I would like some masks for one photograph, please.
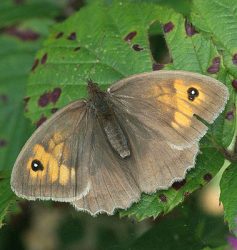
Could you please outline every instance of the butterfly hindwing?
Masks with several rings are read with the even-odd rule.
[[[122,159],[111,147],[108,142],[99,123],[95,116],[94,121],[95,126],[93,129],[91,150],[92,154],[91,156],[93,160],[89,167],[92,171],[90,175],[91,177],[91,186],[88,195],[72,203],[79,210],[85,210],[94,215],[98,213],[105,212],[111,215],[116,208],[127,208],[134,202],[138,200],[142,192],[150,193],[154,192],[158,189],[166,189],[171,186],[174,181],[181,180],[185,177],[187,170],[193,167],[195,162],[195,157],[198,151],[198,146],[197,142],[183,150],[172,147],[164,141],[160,141],[158,135],[149,129],[144,128],[143,124],[138,123],[133,117],[122,112],[116,113],[118,121],[126,132],[130,147],[131,152],[131,156],[126,159]]]
[[[138,200],[141,192],[133,176],[131,170],[126,166],[130,163],[130,159],[125,160],[120,157],[114,152],[106,139],[102,128],[94,114],[94,124],[92,137],[91,152],[92,161],[89,167],[90,171],[91,183],[90,190],[86,196],[74,202],[73,205],[79,210],[85,210],[94,215],[98,213],[105,212],[109,214],[112,214],[116,208],[125,208],[130,207],[131,203]]]

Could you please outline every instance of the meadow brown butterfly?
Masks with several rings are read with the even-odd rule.
[[[155,71],[155,72],[139,74],[121,80],[115,83],[105,92],[100,90],[99,86],[91,81],[88,82],[89,100],[77,100],[54,114],[51,118],[38,128],[24,146],[15,163],[11,178],[11,187],[17,195],[31,200],[40,199],[47,199],[70,202],[79,210],[85,210],[94,215],[103,212],[112,214],[116,208],[126,209],[134,202],[138,201],[142,192],[151,193],[159,189],[166,189],[171,186],[173,182],[183,179],[187,171],[195,165],[195,159],[199,148],[198,143],[207,131],[207,127],[202,121],[212,123],[223,109],[228,98],[228,92],[226,87],[215,79],[195,73],[180,71]]]

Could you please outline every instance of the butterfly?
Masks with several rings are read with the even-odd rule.
[[[78,100],[68,105],[57,112],[34,132],[21,151],[14,165],[11,177],[11,186],[16,195],[31,200],[39,199],[69,202],[78,210],[88,211],[92,216],[101,213],[113,214],[115,209],[126,209],[134,202],[138,201],[142,192],[152,193],[160,189],[168,189],[175,181],[184,179],[187,171],[194,167],[199,148],[199,141],[207,131],[208,127],[204,123],[212,123],[224,108],[228,98],[228,91],[225,85],[212,78],[195,73],[180,71],[167,71],[163,70],[134,75],[114,83],[105,91],[100,90],[99,85],[90,80],[87,87],[89,96],[88,100]]]

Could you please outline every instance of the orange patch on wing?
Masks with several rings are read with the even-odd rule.
[[[198,106],[205,102],[206,97],[204,92],[202,91],[202,87],[197,83],[191,83],[193,82],[188,83],[181,79],[176,79],[173,84],[167,82],[167,86],[162,86],[158,84],[153,87],[150,93],[149,97],[156,96],[157,101],[163,104],[163,112],[173,112],[173,119],[171,122],[172,126],[177,129],[184,127],[189,127],[192,122],[192,118]],[[188,92],[189,88],[194,88],[198,90],[198,96],[191,100],[189,99]]]
[[[174,87],[176,91],[176,97],[177,101],[176,102],[177,110],[174,115],[174,122],[171,124],[175,127],[189,127],[191,124],[194,111],[193,107],[200,105],[205,99],[205,95],[202,91],[201,86],[197,83],[195,83],[185,84],[183,80],[179,79],[178,79],[174,81]],[[197,89],[199,94],[196,98],[192,101],[188,99],[188,89],[191,88],[191,87]]]
[[[175,94],[176,101],[176,105],[177,111],[175,111],[174,116],[174,122],[172,122],[172,124],[175,128],[184,127],[189,127],[191,123],[192,115],[193,117],[193,112],[192,108],[188,105],[187,100],[187,86],[184,85],[184,81],[179,79],[177,79],[174,83],[174,87],[176,91],[176,96]]]
[[[59,183],[62,185],[66,185],[68,183],[70,175],[70,172],[68,167],[64,165],[61,165],[60,168]]]
[[[56,145],[54,141],[52,140],[54,139],[50,139],[49,143],[48,144],[48,150],[51,151],[53,150]]]
[[[32,161],[35,160],[31,157],[30,157],[27,163],[27,168],[30,172],[30,176],[34,179],[37,177],[38,173],[31,170],[33,169],[31,169]]]
[[[174,81],[174,87],[176,90],[178,97],[185,100],[190,101],[187,98],[187,90],[192,87],[197,89],[199,93],[198,97],[192,102],[195,105],[197,105],[204,101],[205,101],[205,95],[203,91],[202,90],[201,86],[197,83],[193,83],[185,84],[183,80],[178,79]]]
[[[56,132],[53,136],[53,141],[54,139],[55,144],[58,144],[62,142],[64,138],[63,136],[60,132]]]
[[[168,87],[164,87],[160,88],[160,94],[158,95],[157,100],[158,101],[164,104],[164,108],[166,107],[165,113],[166,112],[174,112],[174,114],[173,121],[171,121],[171,125],[175,128],[177,129],[181,127],[186,127],[190,126],[192,120],[193,112],[193,111],[190,105],[183,98],[183,93],[176,90],[175,94],[171,86],[170,87],[166,86]],[[184,85],[182,80],[177,80],[176,84],[180,85]],[[187,90],[186,92],[186,97],[187,95]]]
[[[59,162],[62,159],[64,161],[68,160],[69,156],[69,152],[68,147],[65,146],[64,143],[60,143],[60,144],[54,146],[54,148],[53,148],[49,151],[53,153],[52,154]]]
[[[39,144],[36,144],[33,149],[34,154],[37,155],[35,154],[39,155],[43,155],[45,152],[44,147]]]
[[[71,168],[71,178],[73,182],[75,179],[75,169],[73,168]]]
[[[52,183],[56,181],[57,181],[59,173],[59,168],[57,160],[52,156],[50,156],[50,158],[48,168],[48,172],[50,176],[50,179]]]
[[[62,156],[64,147],[64,143],[59,143],[61,144],[56,145],[52,151],[53,156],[57,159],[60,159]]]
[[[39,144],[36,144],[33,149],[34,155],[34,157],[32,157],[28,160],[27,167],[30,171],[30,176],[34,179],[38,177],[38,178],[42,180],[45,177],[46,173],[46,169],[49,161],[50,155],[45,151],[44,147]],[[42,171],[33,171],[31,167],[32,161],[35,159],[39,160],[42,164],[44,168]]]
[[[175,112],[174,116],[174,120],[176,121],[172,122],[172,125],[177,128],[182,127],[189,127],[191,124],[191,118],[189,118],[182,113],[180,112]]]
[[[172,89],[168,86],[164,86],[154,85],[151,89],[151,91],[149,91],[149,96],[147,97],[161,97],[165,95],[170,94],[172,93]]]
[[[52,140],[50,140],[49,145],[49,149],[51,149],[53,153],[48,153],[42,145],[38,144],[35,145],[33,149],[34,155],[34,157],[30,157],[27,163],[27,167],[30,171],[30,176],[34,179],[39,178],[40,180],[44,180],[46,176],[46,174],[50,176],[49,177],[48,180],[52,183],[56,182],[58,180],[61,185],[66,185],[69,179],[69,171],[68,166],[64,165],[59,166],[58,160],[62,158],[61,157],[64,152],[66,153],[68,152],[63,149],[64,144],[62,143],[57,145],[56,146]],[[37,171],[33,171],[31,167],[32,161],[35,159],[39,160],[42,164],[43,166],[43,170]],[[71,176],[70,178],[75,178],[75,169],[73,173],[73,171],[71,172]],[[60,172],[59,170],[60,167]],[[74,172],[74,177],[73,175]]]

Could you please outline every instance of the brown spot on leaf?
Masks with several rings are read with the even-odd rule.
[[[228,113],[227,111],[225,118],[230,121],[234,119],[234,111],[229,111]]]
[[[34,71],[38,65],[39,63],[39,59],[35,59],[35,60],[32,66],[31,71]]]
[[[160,70],[164,68],[164,64],[157,63],[153,63],[152,67],[153,71]]]
[[[25,105],[28,104],[28,103],[30,99],[30,97],[24,97],[24,100],[23,98]]]
[[[38,101],[38,105],[41,107],[45,107],[46,106],[51,102],[54,104],[56,103],[59,98],[61,94],[61,89],[59,88],[55,88],[52,92],[48,92],[43,94],[44,95],[41,95]]]
[[[59,32],[59,34],[58,32],[55,38],[58,39],[62,37],[64,33],[63,32]]]
[[[30,99],[30,97],[25,97],[24,99],[23,97],[24,105],[24,111],[27,112],[28,112],[28,110],[27,106]]]
[[[53,114],[57,112],[58,110],[58,108],[52,108],[51,110],[51,114],[52,112]]]
[[[174,182],[172,186],[175,190],[179,190],[181,188],[186,184],[186,180],[185,179],[181,181],[178,181]]]
[[[47,119],[47,117],[45,117],[44,115],[42,116],[41,117],[36,123],[36,126],[37,128],[41,126]]]
[[[198,33],[192,23],[190,23],[186,18],[185,23],[185,30],[187,35],[191,37],[192,36],[196,34],[197,33]]]
[[[44,107],[48,105],[50,101],[51,97],[51,93],[44,93],[43,96],[42,94],[38,100],[38,104],[40,107]]]
[[[6,146],[7,145],[7,141],[4,139],[0,139],[0,148],[2,148]]]
[[[160,194],[159,197],[160,201],[163,202],[167,202],[167,198],[164,194]]]
[[[132,31],[134,32],[130,32],[129,35],[128,33],[124,39],[126,42],[131,42],[133,38],[137,35],[137,32],[136,31]]]
[[[81,47],[79,46],[75,48],[74,47],[74,51],[79,51]]]
[[[48,55],[47,54],[46,52],[42,57],[41,60],[41,64],[45,64],[47,60]]]
[[[23,30],[16,27],[12,27],[5,29],[5,33],[11,36],[13,36],[21,40],[26,41],[33,41],[37,40],[40,36],[39,34],[29,29]]]
[[[58,100],[60,96],[62,91],[61,90],[60,88],[56,88],[52,91],[51,95],[51,99],[50,97],[52,103],[54,103],[55,104]]]
[[[208,73],[213,74],[217,73],[220,69],[220,57],[216,57],[212,60],[212,64],[207,70]]]
[[[7,95],[3,94],[1,94],[0,97],[0,102],[4,104],[6,104],[8,102],[8,98]]]
[[[142,46],[141,48],[139,44],[135,44],[131,47],[136,51],[139,51],[143,50]]]
[[[171,21],[169,22],[165,24],[164,23],[163,29],[165,33],[167,33],[173,30],[174,26],[174,25]]]
[[[189,196],[190,195],[190,191],[189,193],[188,191],[184,193],[184,196],[185,198]]]
[[[212,180],[212,178],[213,178],[211,173],[208,173],[204,175],[203,178],[204,180],[208,182]]]
[[[76,34],[77,33],[73,32],[68,36],[68,40],[76,40]]]
[[[232,60],[233,64],[237,65],[237,53],[233,55]]]
[[[235,80],[232,80],[232,85],[235,90],[237,90],[237,79],[233,79]]]

